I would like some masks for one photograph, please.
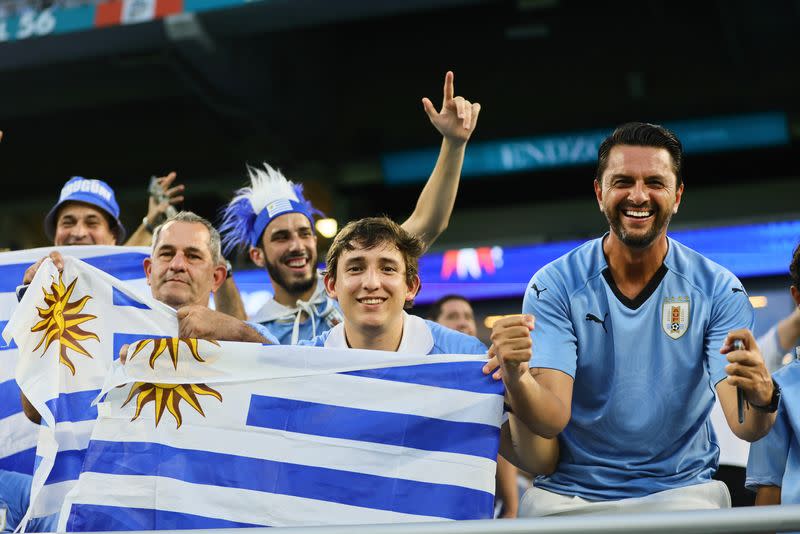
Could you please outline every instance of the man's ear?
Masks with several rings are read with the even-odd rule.
[[[225,265],[216,265],[213,272],[213,277],[212,292],[216,292],[226,279],[227,274],[227,270]]]
[[[256,265],[260,267],[265,267],[266,264],[265,259],[265,255],[263,249],[259,247],[249,247],[249,255],[252,262]]]
[[[682,196],[684,189],[684,185],[682,182],[678,188],[677,187],[676,194],[676,200],[672,210],[673,214],[677,213],[681,202]]]
[[[421,281],[419,275],[415,275],[412,281],[408,285],[408,291],[405,300],[407,302],[413,301],[419,291],[421,287]]]
[[[326,291],[329,297],[335,299],[337,298],[335,288],[335,281],[330,273],[326,273],[323,279]]]
[[[147,282],[148,285],[152,285],[151,283],[151,279],[150,279],[152,267],[152,262],[151,258],[147,257],[148,258],[145,258],[143,262],[143,266]]]
[[[602,185],[596,178],[594,181],[594,189],[599,208],[601,212],[603,212],[602,197]]]

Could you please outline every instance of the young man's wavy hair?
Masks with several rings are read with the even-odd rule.
[[[335,283],[339,259],[344,252],[356,250],[356,246],[368,250],[386,244],[394,244],[398,249],[404,259],[406,284],[410,286],[418,275],[418,261],[424,249],[421,240],[416,236],[403,229],[399,224],[384,216],[364,218],[347,224],[336,236],[328,251],[326,258],[326,273]],[[409,308],[413,305],[413,301],[407,303],[405,307]]]

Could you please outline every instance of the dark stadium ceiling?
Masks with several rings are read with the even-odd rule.
[[[489,140],[608,127],[628,120],[663,121],[756,111],[787,111],[795,122],[800,84],[800,1],[569,1],[547,0],[483,1],[267,0],[242,7],[190,17],[0,44],[0,128],[7,133],[0,150],[0,171],[5,180],[37,185],[21,192],[21,198],[54,197],[58,187],[72,174],[105,178],[119,188],[140,188],[149,175],[174,169],[198,191],[215,191],[223,198],[240,182],[244,163],[273,162],[295,177],[331,185],[339,197],[390,193],[384,204],[390,214],[410,206],[418,187],[388,191],[380,182],[379,155],[388,151],[438,146],[438,136],[423,113],[420,98],[427,95],[439,103],[445,70],[456,72],[456,92],[484,105],[476,139]],[[796,140],[791,148],[697,158],[687,179],[700,185],[775,176],[798,168]],[[509,195],[506,189],[536,186],[538,198],[566,198],[587,193],[570,178],[590,179],[591,169],[570,170],[472,181],[462,187],[461,207],[513,201],[523,195]],[[485,187],[491,180],[500,180],[507,188]],[[359,214],[359,202],[351,201],[352,214]]]

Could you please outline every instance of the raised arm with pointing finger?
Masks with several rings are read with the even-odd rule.
[[[342,319],[336,303],[326,296],[321,276],[317,272],[317,242],[313,222],[320,213],[304,197],[301,185],[289,181],[277,170],[265,164],[265,168],[250,168],[250,186],[239,190],[226,209],[222,229],[227,253],[238,246],[248,251],[252,262],[266,270],[271,281],[274,297],[252,316],[251,320],[266,326],[285,344],[294,344],[303,339],[309,339],[329,329]],[[438,111],[427,97],[422,99],[423,107],[431,122],[443,137],[440,153],[432,173],[421,193],[413,212],[402,225],[403,229],[419,237],[427,249],[447,226],[454,203],[464,157],[465,146],[475,127],[481,106],[455,94],[453,72],[447,72],[444,81],[442,108]],[[221,298],[216,301],[217,309],[233,314],[237,311],[224,304],[237,301],[223,293],[234,288],[229,283],[227,289],[223,285]]]
[[[402,226],[406,230],[420,237],[427,249],[447,227],[455,200],[465,153],[466,144],[474,131],[481,108],[480,103],[473,103],[461,96],[454,96],[454,74],[448,71],[445,77],[441,110],[438,112],[429,98],[422,98],[423,107],[431,122],[443,137],[441,148],[435,167],[418,199],[415,209]]]

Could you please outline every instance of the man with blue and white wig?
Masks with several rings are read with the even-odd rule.
[[[250,185],[238,191],[225,210],[221,227],[226,256],[237,246],[247,251],[255,264],[266,269],[271,281],[274,294],[249,320],[267,326],[282,344],[293,344],[316,337],[341,321],[341,314],[335,302],[326,296],[322,277],[317,271],[317,240],[314,228],[314,217],[323,215],[305,199],[301,185],[289,181],[277,170],[265,164],[264,168],[249,168]],[[442,110],[438,112],[428,98],[422,99],[424,109],[430,120],[443,137],[438,160],[417,202],[414,212],[402,225],[403,229],[419,237],[426,250],[447,227],[457,191],[467,142],[474,131],[481,105],[454,95],[453,72],[448,72],[445,78]]]

